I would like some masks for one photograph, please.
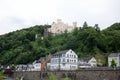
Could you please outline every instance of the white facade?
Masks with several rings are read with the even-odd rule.
[[[75,52],[70,49],[70,50],[61,51],[56,53],[52,55],[50,66],[50,70],[76,70],[78,67],[77,62],[78,64],[78,57]]]
[[[41,71],[41,63],[35,63],[33,64],[34,68],[34,71]]]
[[[93,57],[89,60],[88,64],[89,64],[93,67],[97,66],[97,62],[95,58]]]
[[[34,66],[31,64],[23,65],[25,64],[19,64],[21,65],[16,65],[16,71],[34,71]]]
[[[72,26],[70,26],[67,24],[63,23],[61,19],[58,19],[56,23],[55,21],[51,26],[52,27],[48,29],[48,31],[54,34],[59,34],[64,33],[67,29],[67,32],[71,32],[76,26],[77,28],[77,23],[75,22],[74,21]]]
[[[114,60],[116,64],[116,67],[120,67],[120,53],[113,53],[109,55],[108,58],[108,64],[109,68],[111,65],[111,61]]]

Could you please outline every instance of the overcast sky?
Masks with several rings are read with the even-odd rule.
[[[32,26],[36,25],[45,24],[52,24],[52,22],[56,21],[57,18],[62,19],[65,23],[72,24],[73,21],[76,21],[78,24],[78,26],[82,26],[85,20],[89,24],[87,25],[94,26],[94,24],[99,24],[99,26],[101,29],[105,29],[106,28],[112,24],[116,22],[120,22],[120,0],[0,0],[0,35],[3,34],[13,31]]]

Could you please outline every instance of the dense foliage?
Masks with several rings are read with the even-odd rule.
[[[113,58],[111,62],[111,66],[112,68],[116,67],[117,64],[116,63],[114,59]]]
[[[3,78],[3,72],[0,71],[0,80],[4,79]]]
[[[44,35],[45,30],[51,26],[49,25],[39,25],[26,29],[24,29],[13,32],[3,35],[0,36],[0,64],[23,64],[30,63],[39,58],[46,55],[55,53],[56,51],[68,49],[72,49],[77,53],[79,57],[88,56],[94,56],[97,54],[101,54],[107,56],[108,54],[106,53],[116,52],[120,52],[120,23],[116,23],[107,28],[107,29],[100,31],[100,29],[97,24],[93,27],[89,27],[87,24],[87,22],[86,21],[83,25],[83,27],[75,28],[73,32],[69,33],[68,34],[66,30],[63,34],[52,36],[50,33],[46,38]]]

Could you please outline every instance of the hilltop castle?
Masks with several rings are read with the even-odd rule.
[[[54,23],[50,26],[52,27],[48,29],[48,33],[49,32],[53,34],[60,34],[66,32],[64,31],[71,32],[76,26],[77,28],[77,22],[73,22],[73,25],[72,26],[64,23],[64,21],[63,23],[61,19],[57,19],[57,22],[52,22]]]

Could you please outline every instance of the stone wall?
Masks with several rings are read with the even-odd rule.
[[[38,72],[40,71],[36,72],[38,71],[34,72],[29,72],[31,71],[27,72],[29,71],[19,72],[15,72],[13,76],[15,78],[20,77],[24,77],[24,80],[49,80],[48,78],[51,73],[52,73],[56,76],[58,80],[62,80],[60,79],[68,77],[72,80],[120,80],[120,70],[81,70],[77,71],[52,71]]]

